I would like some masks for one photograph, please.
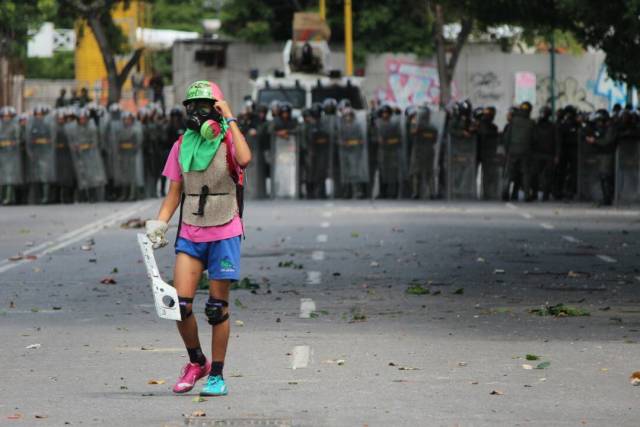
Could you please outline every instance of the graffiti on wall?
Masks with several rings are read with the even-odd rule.
[[[572,105],[582,111],[594,111],[595,105],[588,99],[589,95],[588,91],[573,77],[568,77],[563,79],[557,79],[555,82],[555,104],[556,108],[562,108],[568,105]],[[550,76],[538,76],[536,88],[537,105],[551,105],[552,101],[551,90],[551,80]]]
[[[470,99],[474,105],[492,105],[497,103],[504,97],[504,92],[501,81],[496,73],[492,71],[486,72],[475,72],[470,75],[469,81],[471,90]]]
[[[627,84],[612,80],[608,75],[605,64],[601,64],[596,80],[589,81],[588,86],[593,94],[600,97],[605,98],[608,105],[608,109],[611,110],[615,104],[625,105],[627,102]],[[638,95],[636,90],[634,88],[632,96],[632,103],[634,107],[638,105]]]
[[[419,64],[407,61],[395,59],[390,59],[386,61],[387,83],[387,87],[383,89],[378,90],[378,100],[385,102],[391,102],[396,104],[403,109],[411,105],[429,104],[435,106],[439,104],[440,96],[440,86],[437,68],[431,65]],[[452,84],[452,95],[454,99],[458,97],[458,90],[454,81]]]

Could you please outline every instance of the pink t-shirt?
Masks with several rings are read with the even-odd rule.
[[[183,222],[180,231],[179,237],[181,237],[197,243],[218,241],[243,235],[242,223],[240,218],[237,214],[230,222],[219,226],[201,227],[187,224]],[[183,180],[181,167],[179,161],[179,145],[177,141],[173,145],[163,170],[162,175],[173,181],[181,182]],[[231,147],[231,157],[235,160],[235,148],[233,143],[228,145]],[[235,166],[239,171],[239,166]]]

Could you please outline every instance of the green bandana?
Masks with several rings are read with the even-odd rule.
[[[194,171],[203,171],[207,168],[215,156],[224,137],[225,137],[228,126],[223,122],[221,125],[221,132],[214,138],[210,140],[206,139],[199,133],[189,129],[185,132],[183,136],[179,154],[179,160],[181,167],[183,173]]]

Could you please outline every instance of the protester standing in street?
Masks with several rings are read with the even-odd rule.
[[[230,331],[229,320],[229,292],[231,282],[240,279],[240,245],[243,232],[242,219],[242,171],[251,161],[251,152],[221,91],[214,82],[198,81],[188,87],[184,104],[187,114],[187,131],[172,147],[163,172],[171,181],[169,191],[164,200],[156,220],[148,221],[146,225],[147,234],[156,249],[169,243],[165,236],[170,219],[180,204],[180,222],[175,246],[176,258],[174,274],[174,285],[178,293],[181,318],[177,325],[190,359],[183,369],[173,389],[176,394],[190,391],[198,380],[208,374],[207,382],[201,392],[202,396],[220,396],[229,393],[222,374]],[[205,314],[212,329],[212,361],[207,360],[201,348],[196,320],[192,312],[192,304],[203,269],[207,269],[210,286]]]

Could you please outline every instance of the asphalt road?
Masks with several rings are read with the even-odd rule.
[[[231,393],[226,397],[195,401],[199,387],[187,395],[172,395],[170,388],[186,358],[174,324],[156,317],[136,238],[138,230],[119,227],[126,219],[154,217],[159,200],[134,203],[0,208],[0,426],[77,425],[148,426],[211,425],[362,426],[638,426],[640,388],[630,385],[629,376],[640,368],[640,239],[640,209],[597,209],[586,205],[477,203],[336,201],[332,202],[247,202],[242,274],[261,286],[257,291],[236,290],[231,293],[232,334],[225,374]],[[569,317],[539,316],[528,311],[560,303],[588,311],[589,316]],[[171,278],[173,252],[171,246],[155,253],[166,280]],[[203,321],[204,293],[195,300],[203,343],[211,334]],[[423,295],[407,293],[408,287],[430,291]],[[116,284],[99,283],[109,275]],[[526,360],[526,354],[539,356],[539,360]],[[19,253],[23,259],[8,260]]]

